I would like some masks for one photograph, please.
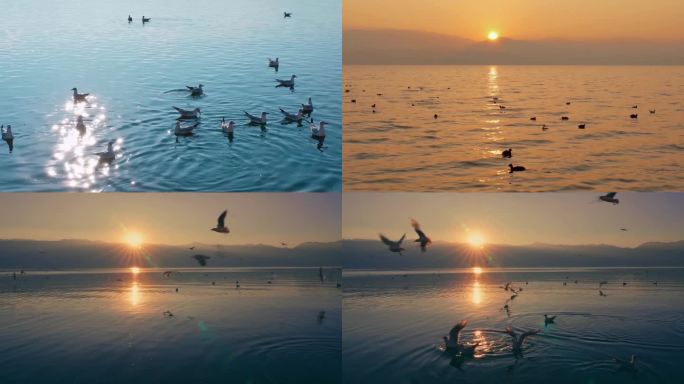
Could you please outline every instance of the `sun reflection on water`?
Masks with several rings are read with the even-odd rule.
[[[483,294],[482,289],[478,280],[474,281],[472,286],[471,301],[473,304],[478,305],[482,302],[482,296]]]

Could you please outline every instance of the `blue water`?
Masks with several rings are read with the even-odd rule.
[[[126,270],[89,270],[50,272],[30,271],[14,280],[8,272],[0,272],[0,382],[4,384],[29,383],[340,383],[341,313],[341,294],[336,285],[340,277],[340,269],[324,269],[325,281],[320,282],[318,268],[267,268],[255,269],[243,268],[202,270],[196,269],[177,269],[166,279],[161,270],[144,269],[138,275]],[[174,316],[163,315],[169,310]]]
[[[337,191],[341,189],[341,2],[337,0],[262,0],[148,1],[143,4],[130,0],[111,2],[35,0],[3,3],[3,21],[0,27],[0,124],[12,125],[15,137],[13,154],[5,143],[0,141],[0,160],[4,170],[0,175],[0,190],[8,191]],[[293,113],[309,97],[313,97],[315,121],[328,121],[327,136],[322,149],[310,136],[308,125],[281,125],[279,107]],[[184,108],[200,107],[203,113],[195,137],[175,139],[173,131],[177,115],[173,106]],[[104,151],[109,140],[116,140],[117,159],[109,166],[100,165],[93,153]],[[255,114],[270,112],[270,120],[265,130],[248,126],[242,110]],[[205,87],[205,96],[195,99],[184,92],[164,92],[200,83]],[[220,117],[237,122],[232,143],[220,130]],[[275,78],[289,78],[293,73],[298,76],[294,90],[275,88]],[[72,105],[70,88],[93,95],[87,104]],[[81,137],[75,128],[77,114],[86,116],[86,133]],[[280,57],[279,73],[268,66],[267,57]],[[144,27],[140,20],[142,14],[153,19]],[[282,18],[285,10],[293,12],[293,18]],[[130,24],[125,20],[130,13],[135,20]]]
[[[684,358],[684,310],[680,307],[684,287],[684,269],[591,269],[571,268],[567,269],[504,269],[476,274],[470,270],[344,271],[343,326],[343,383],[556,383],[684,383],[681,362]],[[461,319],[469,320],[461,335],[461,342],[480,342],[473,357],[457,358],[444,351],[442,338]],[[516,359],[512,353],[510,336],[491,330],[502,330],[509,326],[518,332],[540,328],[540,333],[525,340],[522,358]],[[637,355],[637,371],[622,371],[612,358],[628,359],[632,355]],[[502,288],[509,281],[516,289],[523,288],[516,298]],[[544,314],[557,316],[554,324],[544,325]],[[600,281],[608,282],[599,288]]]

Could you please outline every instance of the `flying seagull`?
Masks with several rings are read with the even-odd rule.
[[[379,236],[381,240],[384,244],[388,246],[390,252],[397,252],[401,255],[402,253],[405,249],[401,247],[401,243],[402,243],[405,237],[405,233],[398,241],[392,241],[388,239],[388,238],[381,234]]]
[[[419,237],[419,238],[414,241],[420,243],[421,251],[425,253],[427,246],[429,246],[432,242],[430,238],[426,236],[424,232],[420,229],[420,225],[419,224],[415,219],[411,219],[411,226],[412,226]]]
[[[461,320],[460,322],[453,326],[449,333],[449,337],[445,336],[443,338],[445,342],[446,352],[452,352],[459,353],[462,355],[473,355],[476,347],[480,344],[479,343],[471,344],[466,344],[460,343],[460,332],[467,324],[467,320]]]
[[[197,254],[195,255],[193,255],[192,258],[196,260],[201,266],[206,266],[207,262],[207,260],[211,258],[211,257],[205,255]]]
[[[618,192],[610,192],[605,195],[599,196],[599,201],[607,202],[611,203],[615,205],[619,204],[619,199],[618,199],[615,197],[617,193]]]
[[[546,326],[547,325],[551,323],[555,323],[554,321],[557,316],[553,316],[549,317],[546,313],[544,316],[544,321]]]
[[[217,220],[217,224],[216,227],[211,229],[213,231],[220,233],[227,234],[231,231],[225,226],[225,221],[227,214],[227,210],[224,210],[220,215]]]

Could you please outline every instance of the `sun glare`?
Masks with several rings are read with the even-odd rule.
[[[497,32],[493,31],[490,31],[488,34],[488,38],[490,41],[494,41],[498,39],[499,36]]]
[[[470,246],[476,248],[481,248],[483,247],[485,243],[485,239],[484,238],[481,234],[477,233],[470,233],[468,236],[467,241]]]
[[[125,243],[131,247],[134,248],[139,248],[142,246],[143,242],[143,238],[141,234],[136,232],[130,232],[126,234],[125,239]]]
[[[136,274],[140,273],[140,268],[138,267],[131,267],[130,270],[132,274]]]
[[[477,275],[481,274],[482,272],[482,268],[480,267],[473,267],[472,270],[473,273]]]

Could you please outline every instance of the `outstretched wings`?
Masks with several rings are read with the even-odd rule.
[[[456,341],[456,343],[459,339],[459,334],[462,329],[467,325],[467,320],[462,320],[454,326],[450,331],[449,334],[450,340]]]
[[[225,219],[227,215],[227,210],[224,210],[218,218],[218,227],[221,228],[225,227]]]

